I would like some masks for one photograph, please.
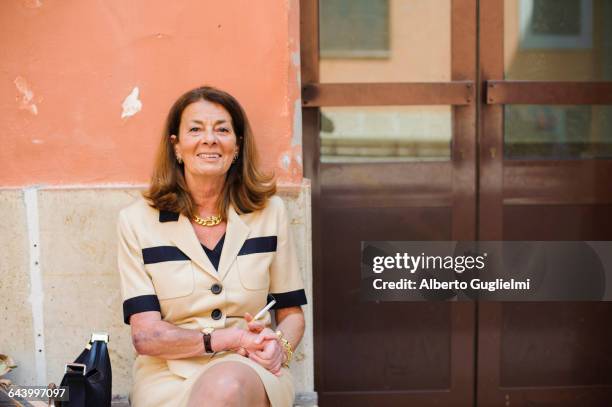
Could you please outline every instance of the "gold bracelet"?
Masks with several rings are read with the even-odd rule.
[[[292,347],[290,343],[284,336],[282,332],[283,331],[277,330],[275,333],[282,345],[284,349],[286,357],[286,359],[282,366],[288,368],[290,363],[292,359],[293,353]]]

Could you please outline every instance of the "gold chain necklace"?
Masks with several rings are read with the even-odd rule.
[[[196,223],[202,226],[208,227],[213,226],[220,224],[222,219],[221,215],[213,216],[215,215],[202,218],[196,215],[194,215],[193,220]]]

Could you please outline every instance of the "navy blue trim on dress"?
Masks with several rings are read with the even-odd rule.
[[[263,237],[259,237],[247,239],[244,243],[238,254],[239,255],[245,255],[257,253],[275,252],[277,249],[277,236],[265,236]]]
[[[299,306],[307,304],[307,300],[304,289],[297,290],[281,293],[269,293],[267,299],[269,303],[272,299],[276,300],[276,304],[271,309],[287,308],[288,307]]]
[[[178,213],[169,211],[161,210],[159,213],[159,222],[163,222],[178,221],[180,214]]]
[[[157,295],[143,295],[124,300],[123,305],[124,323],[128,325],[130,324],[130,317],[137,313],[149,311],[156,311],[161,312],[160,305]]]
[[[174,246],[158,246],[154,247],[144,248],[142,250],[143,260],[144,264],[150,264],[168,261],[175,261],[190,260],[190,258],[179,249]]]

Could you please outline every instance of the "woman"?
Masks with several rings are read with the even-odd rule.
[[[133,343],[138,354],[133,369],[134,384],[130,397],[131,405],[137,407],[170,406],[288,406],[292,404],[294,393],[291,375],[287,365],[303,334],[304,320],[301,307],[306,301],[283,202],[275,195],[275,184],[257,170],[255,145],[245,113],[235,98],[223,91],[210,87],[200,87],[184,94],[176,101],[169,112],[157,157],[150,187],[142,199],[121,211],[119,218],[119,261],[125,322],[131,325]],[[277,332],[270,330],[271,316],[269,312],[259,321],[253,321],[252,315],[264,307],[270,297],[275,299]]]

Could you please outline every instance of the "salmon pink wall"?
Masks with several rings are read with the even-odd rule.
[[[201,0],[1,0],[0,5],[0,114],[2,125],[0,186],[147,183],[165,114],[176,97],[192,87],[208,84],[227,90],[240,100],[252,121],[265,170],[274,170],[282,183],[299,184],[302,178],[299,85],[299,26],[298,1]]]

